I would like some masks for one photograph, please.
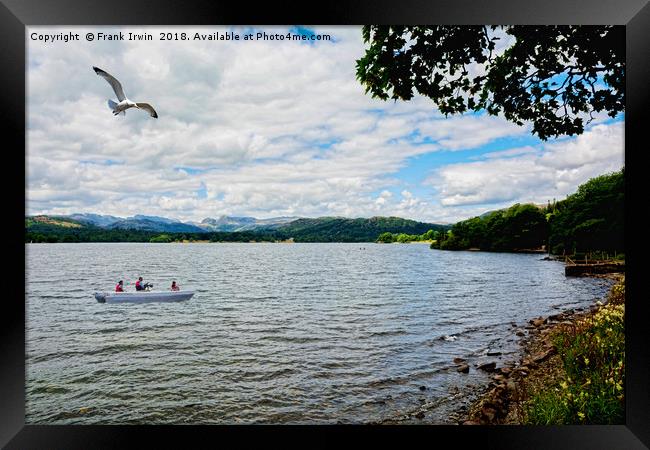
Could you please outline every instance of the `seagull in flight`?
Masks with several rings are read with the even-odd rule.
[[[149,103],[134,102],[126,98],[121,83],[113,76],[103,70],[93,66],[95,72],[109,83],[117,96],[119,103],[117,103],[109,99],[108,104],[115,116],[121,113],[125,114],[126,110],[133,107],[147,111],[152,118],[159,118],[153,107]]]

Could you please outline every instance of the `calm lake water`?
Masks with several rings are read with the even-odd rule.
[[[90,424],[169,423],[226,424],[249,423],[363,423],[388,420],[426,408],[425,418],[411,423],[446,423],[449,414],[470,402],[472,393],[489,381],[488,375],[474,369],[476,363],[494,361],[499,365],[517,359],[520,348],[512,322],[522,329],[530,318],[573,307],[586,307],[605,295],[611,282],[601,279],[564,277],[564,263],[541,260],[544,255],[435,251],[426,245],[330,244],[36,244],[26,245],[27,267],[26,424]],[[92,292],[111,289],[122,278],[129,291],[140,274],[158,289],[167,289],[173,279],[196,295],[188,302],[120,305],[96,303]],[[452,360],[456,357],[466,358],[471,366],[470,374],[458,374]],[[502,352],[500,356],[487,357],[488,350]]]

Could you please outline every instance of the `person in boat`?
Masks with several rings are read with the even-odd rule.
[[[153,287],[153,285],[149,283],[145,283],[143,280],[143,277],[139,277],[135,284],[136,291],[141,291],[146,290],[150,287]]]
[[[123,280],[120,280],[116,286],[115,288],[115,292],[124,292],[123,285]]]
[[[172,281],[171,290],[174,291],[179,291],[180,289],[180,288],[176,283],[175,281]]]

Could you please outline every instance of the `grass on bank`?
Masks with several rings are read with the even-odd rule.
[[[625,332],[624,328],[625,306],[625,278],[613,286],[608,296],[608,301],[594,314],[579,321],[555,335],[554,342],[562,361],[564,372],[564,379],[547,389],[537,393],[527,402],[526,413],[527,424],[546,425],[569,424],[624,424],[625,389]]]

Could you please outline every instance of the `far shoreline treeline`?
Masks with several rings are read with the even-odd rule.
[[[247,231],[225,231],[181,232],[116,228],[104,228],[64,217],[48,216],[26,217],[25,226],[25,243],[70,243],[93,242],[133,242],[150,243],[195,242],[334,242],[368,243],[374,242],[381,233],[387,232],[419,234],[432,230],[443,232],[449,230],[452,226],[419,222],[395,217],[380,217],[351,219],[336,217],[327,217],[312,219],[299,219],[273,229],[263,229]]]

